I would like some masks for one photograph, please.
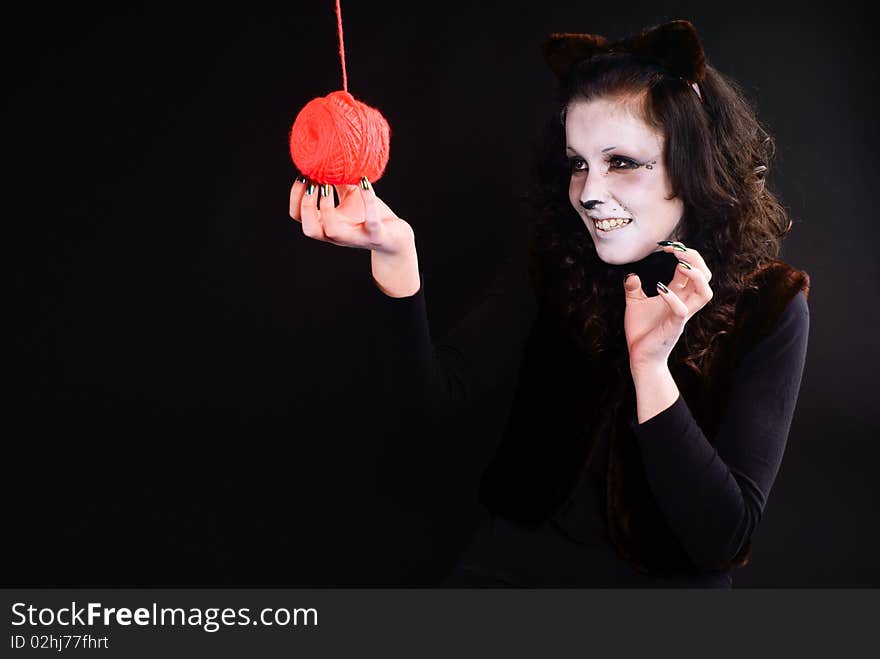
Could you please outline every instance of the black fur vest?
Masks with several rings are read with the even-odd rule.
[[[526,526],[541,524],[567,503],[586,468],[601,431],[609,431],[610,450],[607,477],[607,517],[609,534],[619,555],[644,574],[663,575],[692,571],[696,568],[669,527],[651,493],[636,438],[628,422],[635,418],[635,394],[627,359],[605,357],[587,359],[577,354],[562,324],[540,311],[524,352],[519,381],[502,439],[480,482],[480,500],[489,511]],[[698,376],[672,355],[669,369],[689,409],[710,443],[715,437],[729,394],[735,367],[743,356],[772,330],[782,311],[799,291],[809,294],[809,275],[777,259],[751,272],[750,285],[738,299],[733,326],[713,343],[707,376]],[[746,543],[732,560],[716,567],[720,570],[746,565],[749,559],[750,541]]]

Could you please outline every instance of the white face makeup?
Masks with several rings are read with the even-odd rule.
[[[671,199],[671,186],[663,159],[664,137],[646,124],[636,113],[635,105],[611,98],[601,98],[596,100],[575,102],[568,107],[565,124],[566,152],[570,170],[569,198],[572,205],[584,222],[594,242],[599,258],[609,264],[623,264],[637,261],[660,249],[658,241],[671,239],[684,210],[684,203],[679,198]]]

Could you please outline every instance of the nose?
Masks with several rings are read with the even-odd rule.
[[[579,203],[585,210],[593,210],[596,206],[605,202],[608,198],[608,192],[605,186],[604,177],[591,173],[587,173],[579,199]]]

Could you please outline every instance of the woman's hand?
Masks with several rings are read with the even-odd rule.
[[[370,183],[363,177],[361,185],[319,185],[314,182],[306,182],[305,177],[299,177],[291,187],[289,213],[291,218],[301,223],[303,233],[311,238],[341,246],[373,250],[389,255],[397,253],[406,247],[412,240],[413,232],[409,224],[397,216],[375,193]],[[339,206],[335,205],[333,191],[334,187],[339,198]]]
[[[368,180],[362,177],[361,185],[320,185],[300,176],[291,187],[289,213],[291,218],[301,223],[303,232],[307,237],[341,246],[367,249],[371,251],[372,278],[381,291],[391,297],[408,297],[419,291],[421,285],[414,233],[411,226],[399,217],[377,196]],[[334,187],[340,201],[337,207],[334,202]]]
[[[624,283],[626,302],[624,325],[629,354],[631,371],[650,371],[659,367],[665,367],[669,356],[684,329],[686,322],[712,299],[713,293],[709,285],[712,276],[701,255],[695,250],[687,248],[681,243],[660,247],[665,251],[673,253],[690,267],[680,264],[676,268],[674,277],[666,286],[666,292],[658,285],[659,295],[651,298],[645,295],[638,275],[630,275]],[[676,244],[684,250],[675,249]]]

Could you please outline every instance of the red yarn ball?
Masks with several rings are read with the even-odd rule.
[[[302,108],[294,121],[289,138],[291,159],[302,174],[319,183],[338,184],[357,184],[363,175],[372,183],[383,175],[389,156],[390,126],[379,111],[357,100],[347,91],[335,91],[324,97],[315,98]]]

